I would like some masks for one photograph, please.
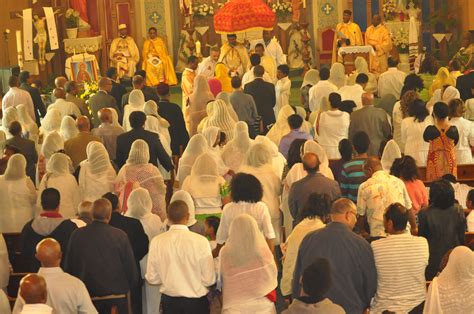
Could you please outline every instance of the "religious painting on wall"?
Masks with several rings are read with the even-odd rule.
[[[97,81],[98,79],[97,67],[94,61],[92,60],[85,61],[84,59],[80,61],[72,61],[70,69],[71,69],[71,76],[73,80],[79,83]]]

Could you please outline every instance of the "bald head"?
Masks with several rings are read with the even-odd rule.
[[[309,173],[316,173],[319,169],[319,167],[320,163],[317,155],[313,153],[305,153],[302,159],[304,169]]]
[[[374,101],[374,95],[371,93],[363,93],[362,96],[362,102],[363,106],[373,105]]]
[[[65,85],[67,81],[67,78],[63,76],[58,76],[60,77],[56,77],[54,83],[56,88],[60,88],[64,89]]]
[[[64,89],[60,88],[55,88],[53,91],[53,96],[57,99],[65,99],[66,95],[66,93]]]
[[[112,111],[111,110],[107,108],[104,108],[99,111],[99,118],[102,123],[112,123],[113,121]]]
[[[46,282],[43,277],[36,274],[28,274],[21,280],[20,285],[20,296],[22,297],[26,304],[33,304],[46,303],[47,299],[47,291]]]
[[[365,162],[364,167],[364,171],[366,175],[367,178],[369,178],[377,171],[383,170],[381,162],[377,157],[369,157]]]
[[[356,206],[353,201],[346,198],[340,198],[332,204],[330,213],[332,221],[342,223],[349,227],[352,231],[357,221],[357,210]]]
[[[92,210],[93,221],[98,221],[106,223],[108,223],[111,217],[112,210],[112,206],[109,200],[105,199],[106,198],[102,198],[97,200],[93,203]]]
[[[82,132],[89,132],[90,130],[90,124],[89,119],[85,116],[80,116],[76,121],[76,125],[79,131]]]
[[[41,263],[42,267],[59,267],[61,260],[62,256],[61,247],[59,243],[55,239],[51,238],[47,238],[40,241],[36,247],[36,253],[35,258]]]
[[[112,82],[109,78],[105,77],[103,77],[99,80],[98,85],[99,89],[107,92],[110,93],[112,89]]]

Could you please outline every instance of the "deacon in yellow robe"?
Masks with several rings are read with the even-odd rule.
[[[223,44],[221,50],[219,61],[225,64],[230,70],[233,76],[237,74],[241,77],[249,68],[250,62],[247,50],[243,45],[237,42],[237,36],[234,34],[228,34],[227,37],[228,42]]]
[[[337,52],[339,47],[338,42],[341,41],[349,40],[349,43],[344,42],[344,46],[359,46],[364,45],[363,37],[359,25],[351,21],[352,13],[350,10],[344,10],[343,17],[343,23],[338,23],[336,27],[335,38],[334,36],[333,48],[332,63],[338,62],[342,62],[341,58],[338,56]]]
[[[120,78],[127,76],[132,78],[136,70],[136,65],[139,61],[140,55],[138,48],[133,38],[127,35],[127,26],[124,24],[120,24],[118,28],[119,28],[119,37],[114,39],[111,44],[109,56],[111,62],[111,66],[117,68],[118,76]]]
[[[196,71],[198,67],[199,61],[196,56],[192,55],[188,57],[188,65],[182,73],[181,83],[182,95],[182,108],[183,114],[186,124],[187,129],[189,130],[189,117],[188,108],[189,104],[188,103],[189,97],[193,91],[194,80],[196,76]]]
[[[169,85],[177,85],[177,79],[173,64],[163,40],[157,36],[157,30],[154,26],[149,29],[149,39],[145,40],[142,52],[142,69],[146,71],[146,85],[151,86],[155,86],[162,82],[163,82]]]
[[[374,48],[376,56],[370,55],[370,72],[378,75],[384,72],[389,68],[387,63],[389,54],[392,49],[392,43],[389,31],[385,25],[381,24],[381,17],[378,15],[374,15],[372,22],[374,24],[367,28],[365,36],[366,45],[370,45]]]
[[[266,73],[268,73],[271,79],[273,84],[275,84],[277,80],[276,75],[277,71],[277,67],[273,58],[272,57],[265,54],[265,49],[262,43],[257,43],[255,46],[255,53],[259,55],[260,55],[261,59],[260,65],[264,67]]]

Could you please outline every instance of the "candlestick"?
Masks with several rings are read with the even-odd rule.
[[[200,56],[201,54],[201,43],[198,39],[198,41],[196,41],[195,46],[196,52],[196,56]]]
[[[305,10],[306,6],[306,0],[303,0],[303,7]]]

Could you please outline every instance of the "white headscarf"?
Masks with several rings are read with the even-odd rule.
[[[171,155],[171,151],[170,146],[171,140],[168,128],[170,126],[169,122],[158,114],[158,107],[155,101],[149,99],[144,105],[143,110],[147,117],[145,124],[145,130],[147,130],[158,134],[163,145],[163,146],[168,154]]]
[[[305,73],[302,85],[301,84],[301,88],[302,88],[308,85],[315,86],[320,79],[319,75],[319,71],[316,69],[310,69]]]
[[[215,126],[209,126],[204,129],[202,134],[205,138],[208,144],[208,147],[211,149],[215,148],[219,133],[219,127]]]
[[[57,109],[51,108],[53,109],[48,110],[46,114],[41,123],[41,131],[43,135],[43,136],[47,136],[48,134],[52,132],[57,131],[59,132],[62,120],[62,116],[60,111]]]
[[[282,137],[290,132],[291,130],[288,124],[288,117],[296,113],[294,109],[288,105],[284,105],[280,110],[276,122],[269,131],[266,136],[273,142],[278,146]]]
[[[106,107],[112,112],[112,123],[110,123],[114,126],[117,126],[122,128],[122,127],[119,122],[119,119],[118,114],[115,108],[110,107]]]
[[[64,150],[64,141],[60,134],[59,133],[54,131],[54,132],[49,133],[44,140],[41,149],[41,154],[47,159],[48,159],[55,153],[61,150]]]
[[[21,123],[25,130],[23,131],[28,131],[29,133],[29,138],[34,141],[37,142],[38,138],[39,130],[37,125],[28,112],[27,108],[25,104],[21,104],[16,107],[18,112],[19,120],[20,124]]]
[[[216,100],[221,99],[219,100],[223,100],[226,103],[227,109],[231,117],[235,122],[239,121],[238,115],[236,113],[231,103],[230,98],[230,93],[225,92],[221,92],[216,96]]]
[[[365,73],[363,74],[368,74],[369,72],[368,64],[364,57],[359,56],[355,59],[354,63],[355,69],[356,70],[358,74]]]
[[[212,155],[209,153],[202,153],[196,160],[191,170],[191,176],[218,176],[217,164],[214,159]]]
[[[2,123],[2,127],[6,135],[7,139],[11,138],[12,136],[9,131],[9,127],[12,122],[17,121],[19,122],[19,117],[17,109],[14,107],[9,107],[3,112]]]
[[[459,246],[454,248],[449,256],[448,262],[446,266],[439,276],[434,278],[429,288],[427,295],[423,313],[470,313],[474,308],[474,300],[473,296],[474,286],[474,252],[465,246]]]
[[[63,117],[60,128],[60,135],[64,138],[64,142],[76,136],[79,132],[78,128],[77,130],[76,122],[72,117],[67,115]]]
[[[286,164],[286,159],[279,151],[278,146],[267,137],[265,136],[260,136],[260,135],[256,137],[254,142],[264,144],[270,151],[272,155],[272,162],[273,168],[278,177],[281,178],[283,173],[284,168]]]
[[[453,99],[459,99],[460,97],[460,93],[458,89],[452,86],[448,86],[444,91],[443,95],[441,100],[446,103],[448,103]]]
[[[175,192],[171,198],[170,203],[174,202],[175,201],[181,201],[185,202],[188,208],[189,214],[189,219],[187,225],[188,227],[194,225],[197,221],[195,218],[195,207],[194,202],[191,195],[190,196],[189,192],[182,190],[180,190]]]
[[[323,175],[329,178],[334,179],[334,177],[330,168],[329,167],[329,160],[326,153],[324,149],[321,145],[314,141],[310,140],[306,141],[303,147],[303,154],[310,152],[316,154],[320,163],[319,170]]]
[[[211,93],[207,79],[202,75],[197,75],[194,80],[193,85],[193,91],[189,98],[189,109],[191,113],[202,111],[206,109],[206,105],[209,101],[214,99],[214,95]]]
[[[127,164],[148,164],[150,159],[149,148],[148,144],[143,140],[141,139],[136,139],[132,144],[127,161],[126,160]]]
[[[70,160],[68,156],[62,153],[54,153],[48,161],[47,165],[46,166],[47,173],[59,175],[66,174],[70,174]]]
[[[177,179],[181,186],[185,179],[190,173],[193,165],[197,157],[208,150],[208,145],[206,140],[204,136],[200,134],[195,134],[197,135],[192,136],[182,156],[179,161],[179,164],[177,174]]]
[[[25,157],[21,154],[14,154],[9,158],[6,169],[4,175],[5,179],[10,181],[24,179],[22,178],[26,178],[26,161]]]
[[[335,85],[338,89],[346,85],[347,79],[345,73],[345,68],[343,64],[336,62],[331,67],[330,72],[330,76],[329,81]]]
[[[100,176],[108,170],[112,168],[113,169],[108,153],[105,147],[102,143],[96,141],[92,141],[87,145],[86,149],[87,159],[90,169],[91,173],[95,175]]]
[[[277,268],[275,264],[273,256],[262,234],[259,230],[256,222],[254,218],[247,214],[242,214],[233,219],[231,224],[227,241],[221,252],[221,273],[223,277],[223,290],[224,308],[232,307],[257,298],[263,298],[271,291],[277,287]]]
[[[204,130],[212,126],[217,127],[226,134],[227,141],[233,139],[233,131],[235,127],[235,121],[230,114],[227,108],[225,101],[220,99],[214,101],[211,114],[208,118],[206,125],[202,126]]]
[[[395,140],[391,139],[393,140],[388,141],[385,147],[384,148],[381,159],[382,167],[386,172],[390,172],[391,166],[392,168],[393,163],[397,158],[401,158],[401,152],[399,147]]]
[[[3,150],[5,145],[6,139],[6,135],[4,131],[2,130],[0,130],[0,154],[3,155]]]
[[[155,101],[151,100],[150,100],[144,103],[143,110],[146,115],[151,115],[158,119],[159,122],[161,127],[166,128],[168,128],[170,125],[168,121],[160,116],[158,112],[158,106]]]
[[[126,216],[135,218],[140,220],[147,215],[152,214],[152,200],[149,193],[146,189],[140,187],[135,189],[131,192],[127,201],[127,205],[128,209],[126,215]]]
[[[248,127],[247,123],[240,121],[236,123],[234,131],[234,138],[226,144],[222,152],[222,158],[225,164],[234,171],[238,170],[242,162],[244,157],[251,145],[252,141],[249,136]]]
[[[135,89],[131,91],[129,95],[128,105],[132,106],[135,109],[141,110],[143,107],[145,103],[145,100],[144,95],[142,91],[138,89]]]
[[[272,165],[272,156],[271,152],[265,144],[260,143],[256,143],[251,146],[246,155],[245,159],[244,164],[251,167],[258,168],[267,165]]]

